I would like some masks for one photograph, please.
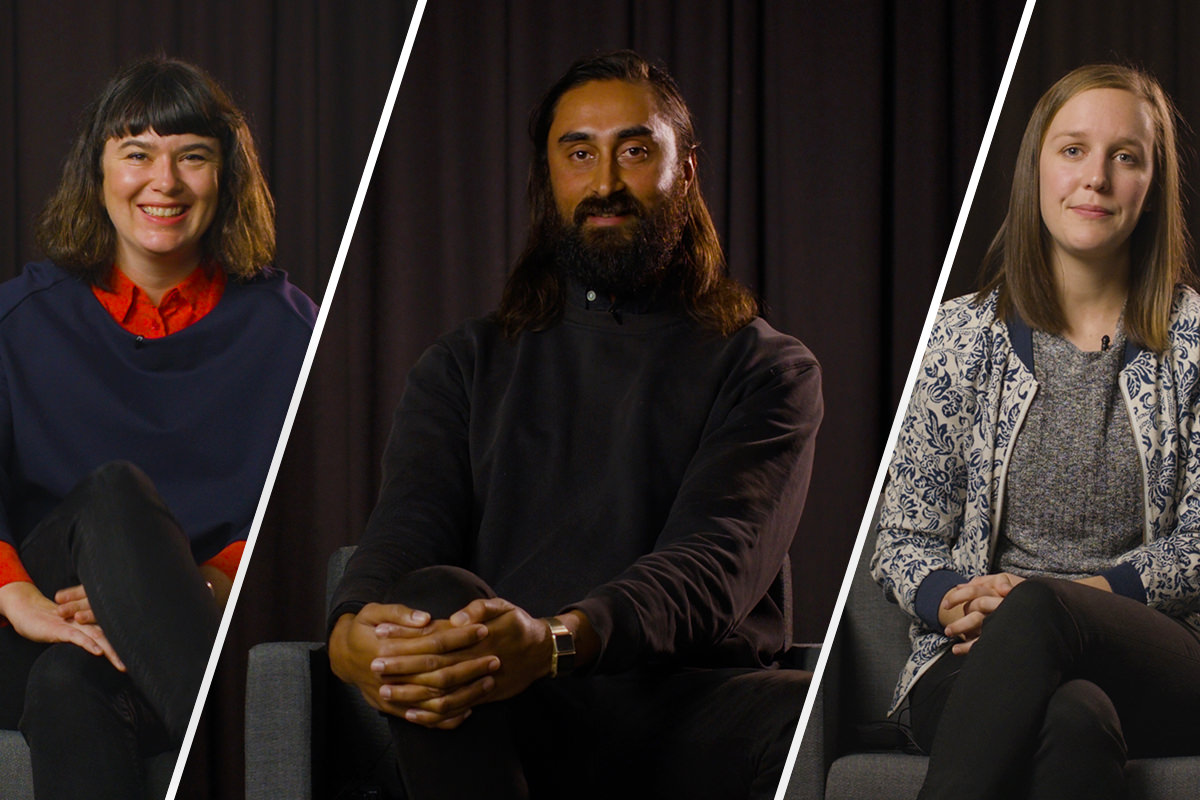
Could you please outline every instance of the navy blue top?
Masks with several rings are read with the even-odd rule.
[[[217,307],[193,325],[160,339],[145,339],[123,329],[98,302],[88,285],[49,262],[28,265],[20,276],[0,286],[0,539],[17,545],[79,481],[100,465],[113,460],[129,460],[147,473],[189,537],[196,561],[203,562],[248,533],[315,320],[315,305],[279,271],[271,270],[247,283],[230,280]]]

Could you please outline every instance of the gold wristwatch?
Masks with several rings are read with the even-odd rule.
[[[574,668],[576,653],[573,635],[557,617],[551,617],[544,619],[548,625],[552,640],[551,664],[549,677],[554,678],[565,676],[570,674]]]

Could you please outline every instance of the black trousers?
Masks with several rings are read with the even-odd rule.
[[[129,463],[117,462],[99,468],[77,486],[20,544],[21,559],[41,592],[52,598],[57,590],[82,583],[99,624],[129,671],[121,674],[106,660],[69,643],[45,644],[25,641],[9,627],[0,632],[0,727],[21,729],[30,747],[36,796],[41,800],[71,800],[75,798],[143,798],[143,758],[176,747],[182,742],[219,622],[219,611],[195,564],[186,538],[147,477]]]
[[[922,676],[909,697],[915,741],[930,752],[929,770],[920,797],[926,800],[937,798],[1123,798],[1123,767],[1128,756],[1200,755],[1200,633],[1179,621],[1130,599],[1067,581],[1034,579],[1019,584],[984,624],[981,637],[966,656],[945,655]]]
[[[734,799],[774,797],[812,674],[797,670],[663,668],[610,676],[573,676],[537,682],[516,698],[481,706],[455,731],[430,730],[397,718],[390,718],[399,775],[409,800],[544,798],[655,798]],[[478,597],[493,596],[490,587],[471,573],[452,567],[435,567],[415,572],[398,581],[386,602],[403,602],[442,619]]]

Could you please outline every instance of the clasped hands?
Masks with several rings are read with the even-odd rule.
[[[961,639],[952,648],[952,652],[959,655],[967,653],[979,638],[984,620],[997,609],[1010,590],[1026,579],[1011,573],[1003,572],[976,577],[949,590],[944,596],[939,608],[939,620],[945,627],[944,632],[947,637]],[[1074,579],[1074,582],[1104,591],[1112,591],[1109,581],[1100,575]]]
[[[952,652],[958,655],[966,654],[979,638],[983,623],[987,616],[996,610],[1011,590],[1025,578],[1009,573],[997,573],[976,577],[947,591],[939,607],[939,620],[945,627],[944,632],[947,637],[961,640],[953,645]]]
[[[399,604],[369,604],[356,614],[343,614],[330,635],[329,652],[332,671],[342,680],[355,685],[372,708],[430,728],[451,729],[459,726],[477,705],[513,697],[549,672],[553,645],[546,623],[502,598],[477,599],[445,619],[432,619],[428,613]]]

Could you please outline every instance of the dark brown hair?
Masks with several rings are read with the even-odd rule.
[[[254,141],[243,116],[221,87],[199,68],[185,62],[154,56],[125,67],[112,79],[84,113],[82,123],[65,162],[58,187],[35,222],[38,246],[55,262],[93,284],[105,282],[116,252],[116,233],[103,202],[102,154],[108,139],[139,134],[151,129],[160,135],[190,134],[217,138],[222,146],[217,213],[201,241],[204,257],[216,260],[233,277],[250,278],[272,262],[275,250],[274,203],[261,170]]]
[[[593,81],[618,80],[645,86],[656,96],[657,108],[673,127],[681,163],[691,157],[698,146],[691,114],[673,78],[663,69],[629,50],[601,54],[576,62],[545,94],[531,114],[529,127],[534,152],[528,179],[531,225],[526,247],[509,274],[496,317],[507,336],[515,336],[523,330],[542,330],[560,318],[565,301],[564,280],[547,243],[557,212],[549,177],[548,138],[559,100],[569,90]],[[749,291],[729,276],[721,245],[695,176],[688,186],[684,200],[686,208],[685,227],[664,287],[688,315],[706,328],[727,336],[745,325],[758,313],[757,303]]]
[[[1183,213],[1175,108],[1153,76],[1134,68],[1111,63],[1081,66],[1057,81],[1039,100],[1026,126],[1015,167],[1007,215],[983,260],[983,285],[976,297],[979,302],[998,289],[998,314],[1005,317],[1014,309],[1029,326],[1057,334],[1065,328],[1065,318],[1057,296],[1050,261],[1049,234],[1041,218],[1039,162],[1045,135],[1058,111],[1073,97],[1090,89],[1108,88],[1126,90],[1147,103],[1155,131],[1152,183],[1141,216],[1130,238],[1130,288],[1124,316],[1124,325],[1131,339],[1159,353],[1168,347],[1167,333],[1176,284],[1188,277],[1188,245]]]

